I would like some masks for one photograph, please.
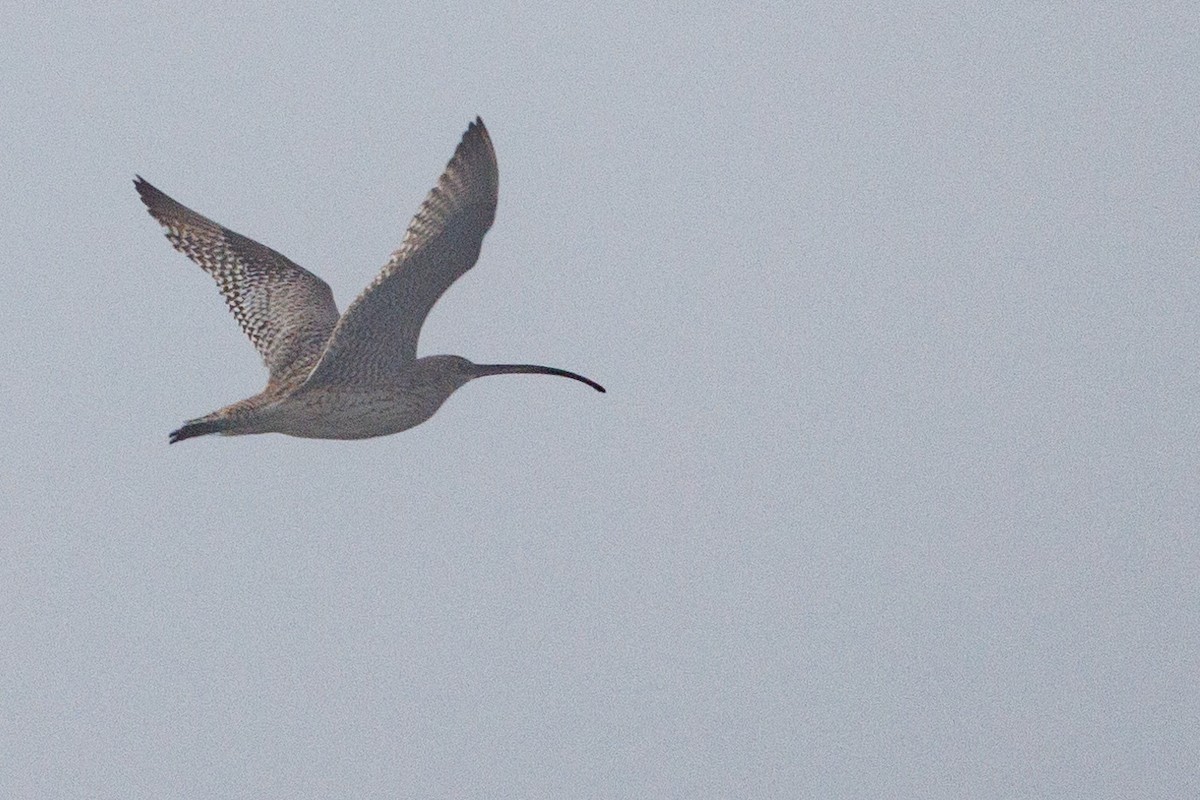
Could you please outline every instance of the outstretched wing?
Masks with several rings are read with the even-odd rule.
[[[329,286],[322,280],[272,249],[228,229],[191,210],[164,194],[139,176],[135,181],[135,187],[151,215],[167,229],[167,237],[177,249],[198,264],[215,279],[228,307],[263,358],[269,370],[271,385],[303,378],[317,361],[338,319],[337,309]]]
[[[498,191],[498,170],[493,145],[481,119],[477,118],[469,126],[436,186],[431,190],[408,229],[400,248],[394,252],[378,277],[356,299],[341,318],[307,384],[385,380],[415,358],[421,328],[429,311],[450,285],[476,263],[484,236],[494,220]]]

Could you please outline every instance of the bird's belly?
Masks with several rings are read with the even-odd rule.
[[[386,390],[362,391],[342,389],[304,392],[283,400],[273,410],[272,430],[288,435],[305,438],[330,439],[360,439],[387,435],[405,430],[423,422],[433,415],[441,404],[441,399],[434,403],[419,395]]]

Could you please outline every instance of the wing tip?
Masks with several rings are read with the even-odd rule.
[[[477,115],[474,120],[469,122],[467,129],[464,133],[463,138],[464,142],[473,138],[481,138],[490,142],[490,134],[481,116]]]
[[[224,231],[223,226],[181,204],[151,184],[138,174],[134,181],[135,189],[150,215],[163,226],[169,228],[175,225],[209,228],[218,231]]]
[[[458,168],[473,169],[486,180],[484,193],[491,196],[492,201],[496,199],[498,194],[498,165],[494,146],[481,116],[477,115],[474,121],[470,122],[447,166],[448,171]]]
[[[491,140],[489,132],[480,116],[476,116],[475,120],[469,123],[455,154],[456,155],[474,150],[480,145],[490,161],[495,162],[494,147]]]
[[[139,175],[135,175],[134,184],[136,190],[141,200],[146,207],[148,212],[157,219],[161,219],[156,211],[164,206],[164,200],[169,200],[167,196]]]

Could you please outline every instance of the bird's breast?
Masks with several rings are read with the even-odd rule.
[[[430,419],[450,393],[433,391],[433,387],[391,387],[324,387],[309,389],[302,387],[279,401],[270,412],[274,418],[272,426],[278,432],[298,437],[330,439],[358,439],[387,435],[408,429]]]

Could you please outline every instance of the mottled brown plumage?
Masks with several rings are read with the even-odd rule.
[[[455,390],[473,378],[496,374],[529,373],[567,376],[603,392],[602,386],[573,372],[534,365],[478,365],[457,356],[416,357],[420,328],[437,299],[476,262],[484,235],[494,220],[498,191],[498,172],[493,146],[481,119],[468,128],[447,167],[411,223],[402,242],[378,276],[339,318],[329,285],[280,254],[185,207],[138,177],[134,185],[150,213],[163,225],[172,244],[213,276],[232,313],[264,359],[269,371],[268,385],[261,393],[184,424],[170,435],[171,442],[211,433],[236,434],[275,432],[310,438],[354,439],[385,435],[407,429],[428,419]]]

